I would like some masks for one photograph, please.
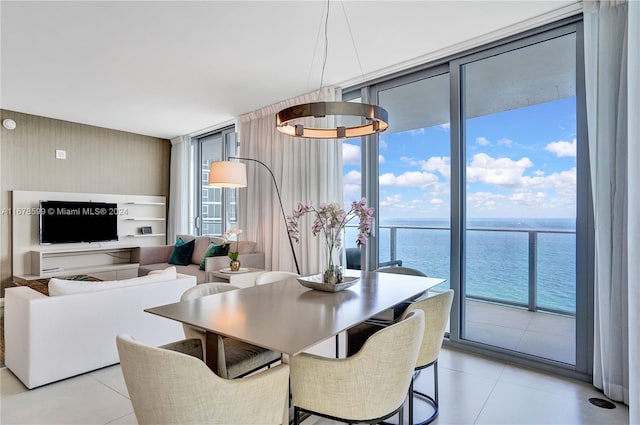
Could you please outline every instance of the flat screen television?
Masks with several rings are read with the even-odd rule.
[[[71,243],[113,241],[118,240],[117,217],[118,208],[116,203],[71,201],[40,201],[40,208],[39,239],[41,244]]]

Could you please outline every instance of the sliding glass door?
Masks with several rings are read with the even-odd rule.
[[[590,211],[588,165],[585,134],[584,87],[580,21],[555,25],[444,60],[436,64],[355,90],[361,98],[388,109],[391,124],[386,133],[343,144],[345,193],[360,189],[362,195],[369,194],[376,211],[377,224],[363,263],[367,269],[400,264],[420,270],[430,276],[445,278],[456,294],[451,316],[450,343],[485,353],[497,353],[527,364],[557,370],[571,370],[586,374],[590,370],[592,318],[589,301],[592,288],[589,260]]]
[[[463,308],[462,338],[473,341],[569,364],[575,365],[576,263],[577,130],[576,125],[576,34],[564,35],[502,52],[488,51],[465,60],[460,69],[462,117],[461,124],[465,174],[462,187],[465,193],[464,247]]]

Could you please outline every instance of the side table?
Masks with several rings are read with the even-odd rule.
[[[254,268],[240,268],[245,271],[235,272],[223,272],[219,270],[211,271],[207,271],[207,282],[224,282],[243,288],[250,287],[255,285],[255,281],[258,275],[262,274],[266,270]]]

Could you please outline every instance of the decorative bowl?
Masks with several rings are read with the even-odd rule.
[[[298,282],[303,286],[308,288],[325,292],[338,292],[348,288],[352,286],[357,283],[360,279],[360,277],[356,277],[346,276],[343,278],[343,282],[336,284],[323,282],[323,277],[322,273],[314,275],[301,277],[297,278]]]

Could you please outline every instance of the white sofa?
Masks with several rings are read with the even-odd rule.
[[[91,292],[77,293],[73,286],[68,295],[48,296],[27,287],[7,288],[5,292],[5,364],[29,389],[114,364],[119,362],[115,340],[117,334],[126,333],[135,337],[138,341],[155,346],[184,338],[183,330],[180,323],[144,312],[146,308],[177,302],[184,291],[196,285],[196,277],[177,274],[174,279],[140,283],[120,285],[116,281],[112,288],[92,288]],[[51,281],[48,288],[51,294],[52,288]],[[96,283],[84,283],[85,287]],[[98,282],[99,286],[108,283]]]

